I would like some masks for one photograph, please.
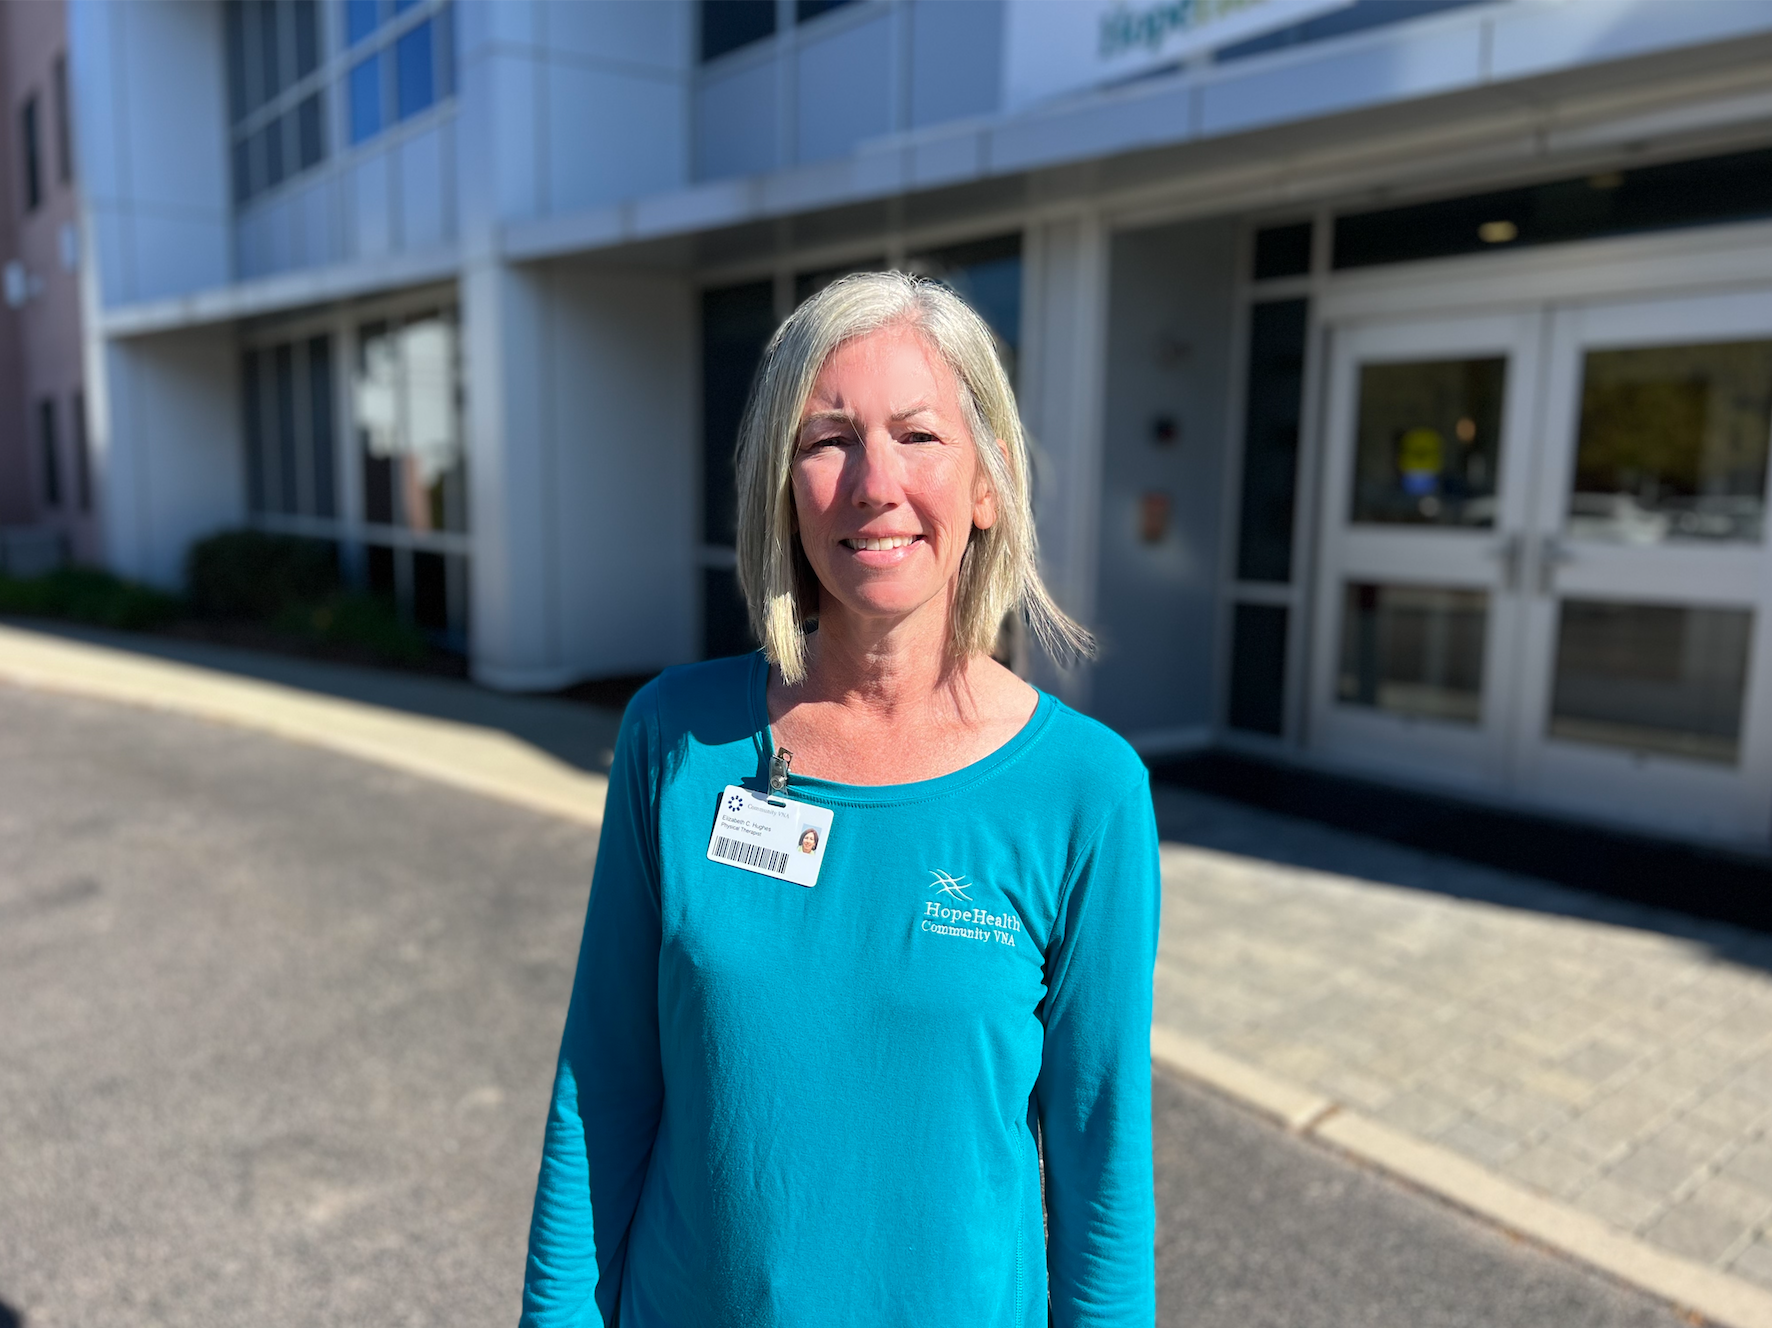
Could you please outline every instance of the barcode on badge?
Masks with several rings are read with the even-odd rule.
[[[789,862],[789,855],[785,852],[774,851],[761,846],[721,836],[716,838],[714,852],[716,856],[732,862],[762,869],[777,874],[783,874]]]

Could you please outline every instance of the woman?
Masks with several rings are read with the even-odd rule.
[[[1093,645],[1051,602],[1037,575],[1024,443],[1011,392],[982,321],[942,286],[892,273],[850,276],[801,306],[769,343],[740,435],[739,573],[763,652],[668,671],[636,695],[623,722],[550,1116],[530,1239],[524,1325],[916,1324],[1151,1324],[1154,1290],[1148,1035],[1158,906],[1156,837],[1145,769],[1124,742],[994,663],[989,653],[1004,614],[1014,609],[1061,659]],[[806,824],[822,846],[811,859],[791,851]]]

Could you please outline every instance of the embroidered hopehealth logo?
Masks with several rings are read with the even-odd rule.
[[[936,892],[961,901],[971,902],[971,896],[966,893],[970,883],[963,876],[958,878],[940,870],[930,869],[930,873],[935,879],[932,887]]]
[[[995,913],[981,907],[960,907],[975,904],[968,891],[975,885],[962,875],[957,877],[944,871],[929,869],[934,880],[930,890],[946,898],[928,900],[918,921],[919,931],[942,936],[982,942],[989,941],[1012,947],[1016,945],[1016,935],[1022,931],[1022,924],[1011,910]]]

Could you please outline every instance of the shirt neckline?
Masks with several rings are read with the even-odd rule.
[[[1033,714],[1010,739],[990,753],[961,768],[930,779],[887,785],[857,785],[790,773],[787,796],[809,795],[821,802],[860,805],[899,804],[944,796],[986,777],[1017,758],[1039,737],[1059,705],[1055,697],[1036,687],[1037,701]],[[752,654],[752,667],[747,689],[755,731],[761,735],[766,757],[776,750],[767,708],[768,661],[760,649]]]

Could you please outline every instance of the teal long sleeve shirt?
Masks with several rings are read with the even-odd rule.
[[[1156,833],[1146,770],[1123,740],[1044,693],[1023,731],[985,759],[943,777],[905,785],[856,786],[793,776],[786,794],[834,813],[820,876],[811,889],[707,859],[710,830],[726,785],[763,789],[771,751],[760,654],[669,670],[634,697],[621,727],[578,966],[559,1057],[528,1246],[523,1328],[610,1326],[625,1328],[688,1328],[693,1325],[1151,1325],[1155,1313],[1149,1031],[1160,892]]]

